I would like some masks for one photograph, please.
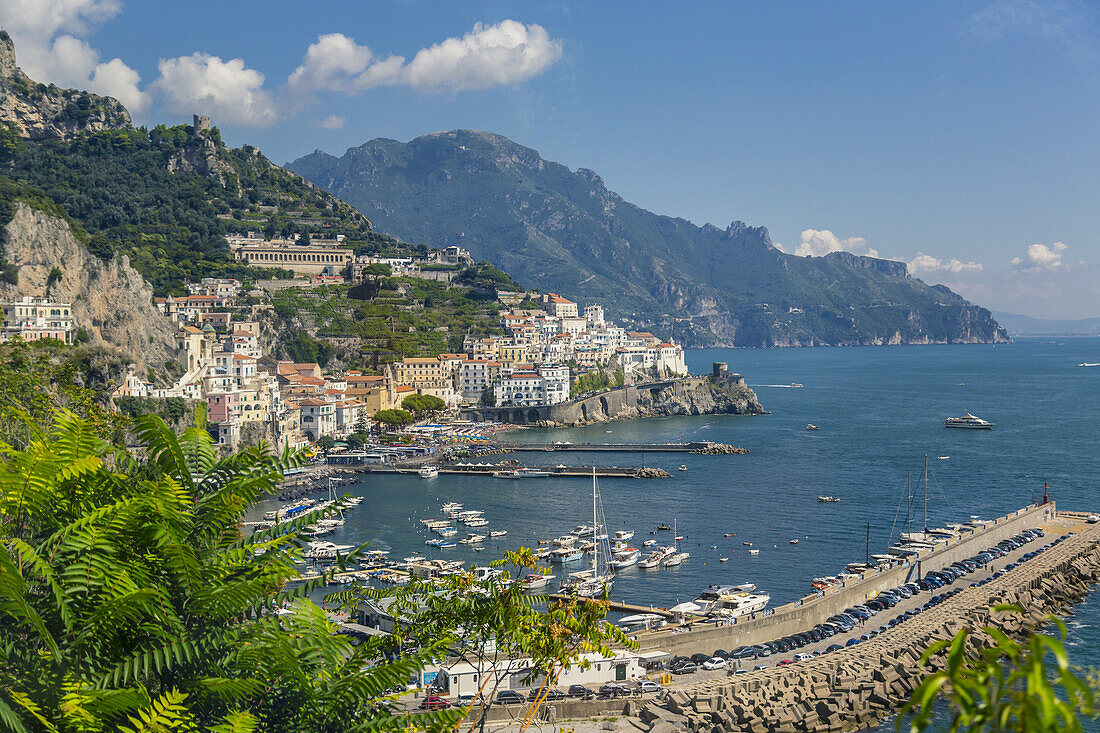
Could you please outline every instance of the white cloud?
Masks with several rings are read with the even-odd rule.
[[[948,260],[943,260],[927,254],[919,253],[914,259],[907,263],[910,272],[915,274],[921,272],[938,273],[942,272],[956,274],[968,272],[979,272],[983,270],[983,264],[974,261],[963,262],[955,258]]]
[[[820,230],[806,229],[801,234],[800,241],[795,250],[794,254],[801,257],[812,256],[823,256],[829,253],[839,251],[846,251],[854,254],[879,257],[878,251],[867,246],[866,240],[861,237],[838,238],[834,233],[828,230]]]
[[[319,124],[323,129],[330,130],[335,130],[342,129],[346,123],[346,119],[344,116],[336,115],[331,115],[322,120]]]
[[[1039,243],[1030,245],[1026,251],[1026,258],[1015,257],[1011,262],[1018,270],[1025,272],[1037,272],[1045,270],[1056,270],[1063,267],[1063,255],[1068,248],[1065,243],[1058,241],[1049,246]]]
[[[19,65],[34,80],[66,87],[74,87],[116,97],[133,112],[140,112],[147,106],[147,97],[138,87],[140,77],[136,71],[117,58],[101,63],[99,53],[85,41],[77,37],[87,33],[97,24],[116,15],[122,6],[115,0],[4,0],[0,5],[0,23],[14,37]]]
[[[513,20],[506,20],[494,25],[476,24],[472,30],[460,38],[451,38],[419,51],[407,65],[403,56],[379,57],[369,48],[340,33],[324,34],[309,46],[302,62],[288,78],[287,85],[291,91],[300,94],[318,91],[354,93],[385,85],[406,85],[422,91],[464,91],[516,84],[538,75],[561,57],[562,43],[552,39],[544,28],[536,24],[526,25]]]
[[[1095,31],[1095,13],[1088,4],[1079,0],[1060,0],[1056,2],[1039,2],[1035,0],[996,0],[973,14],[969,20],[969,34],[984,42],[992,42],[1014,36],[1022,36],[1040,39],[1051,43],[1065,52],[1083,59],[1094,57],[1095,51],[1091,40]]]
[[[272,93],[263,89],[264,75],[260,72],[246,67],[242,59],[223,60],[216,56],[198,52],[188,56],[159,60],[160,77],[151,86],[163,96],[170,111],[179,114],[202,113],[231,124],[266,126],[274,123],[278,117]]]

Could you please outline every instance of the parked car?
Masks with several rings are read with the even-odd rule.
[[[754,647],[742,646],[730,652],[729,658],[734,659],[744,659],[751,658],[757,655],[757,651]]]
[[[659,692],[662,689],[660,685],[650,680],[642,680],[639,682],[638,689],[639,693],[643,694]]]
[[[793,661],[796,662],[800,662],[809,660],[813,658],[813,655],[808,653],[799,653],[794,656]]]
[[[725,669],[728,665],[727,660],[721,657],[715,656],[703,662],[701,666],[703,670],[711,671],[712,670]]]
[[[607,697],[620,697],[630,695],[630,689],[623,685],[613,682],[608,682],[601,686],[598,691],[598,694]]]
[[[573,698],[590,698],[595,696],[595,692],[583,685],[575,684],[568,687],[567,696]]]
[[[497,692],[496,701],[499,704],[521,704],[525,702],[524,697],[519,693],[513,690],[505,690]]]
[[[465,707],[465,706],[482,705],[484,702],[484,698],[481,694],[469,693],[458,696],[457,701],[457,705]]]
[[[447,700],[436,695],[430,695],[420,704],[420,708],[428,710],[443,710],[451,708],[451,703]]]
[[[673,674],[694,674],[698,669],[698,665],[690,661],[690,660],[675,666],[671,667],[669,671]]]
[[[699,665],[711,658],[712,655],[709,655],[701,653],[698,653],[691,655],[690,660],[697,665]]]

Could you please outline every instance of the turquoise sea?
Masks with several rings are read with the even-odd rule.
[[[673,475],[666,479],[603,479],[600,484],[609,530],[633,528],[637,547],[659,523],[675,523],[692,558],[679,568],[652,570],[631,568],[619,574],[612,594],[616,599],[665,606],[692,599],[708,584],[754,582],[778,605],[809,593],[811,577],[836,573],[847,563],[864,557],[868,523],[872,553],[885,551],[891,531],[898,531],[906,516],[901,504],[909,471],[917,501],[913,527],[923,524],[923,465],[929,456],[928,520],[930,524],[1000,515],[1037,500],[1049,481],[1051,496],[1064,508],[1100,510],[1100,368],[1078,365],[1100,362],[1100,339],[1022,339],[1007,345],[927,346],[689,351],[688,364],[693,373],[707,373],[715,360],[744,375],[771,414],[760,416],[707,416],[638,420],[574,429],[514,431],[511,441],[660,442],[705,439],[747,447],[749,455],[522,453],[510,455],[530,464],[586,463],[661,466]],[[498,549],[555,537],[591,519],[591,480],[546,478],[509,481],[477,477],[372,476],[349,490],[367,497],[332,541],[370,542],[398,557],[426,551],[420,518],[437,517],[445,500],[484,510],[492,529],[506,529],[509,536],[489,542],[481,553],[462,547],[434,553],[475,562],[489,561]],[[1100,664],[1100,602],[1084,603],[1071,622],[1071,642],[1081,664]],[[941,421],[968,411],[997,424],[992,431],[948,430]],[[817,495],[840,496],[840,503],[819,504]],[[752,542],[760,555],[750,557],[743,542]],[[668,543],[671,531],[652,535]],[[820,427],[815,433],[804,430],[808,422]]]

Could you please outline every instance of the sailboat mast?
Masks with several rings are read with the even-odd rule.
[[[870,565],[869,560],[869,545],[870,527],[870,523],[867,521],[866,528],[865,553],[866,554],[865,563],[866,565]]]
[[[594,465],[593,470],[593,526],[593,553],[592,574],[594,580],[597,574],[599,549],[600,542],[599,537],[599,527],[597,517],[597,486],[596,469]]]
[[[924,488],[924,495],[923,499],[924,507],[924,531],[927,535],[928,528],[927,511],[928,489],[928,454],[925,455]]]
[[[907,474],[906,497],[906,507],[907,511],[906,518],[906,533],[911,533],[911,470]]]

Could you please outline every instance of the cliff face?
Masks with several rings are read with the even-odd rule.
[[[118,100],[78,90],[60,88],[35,82],[17,67],[13,41],[6,32],[0,30],[0,124],[13,123],[21,137],[33,139],[68,139],[80,133],[128,127],[131,120],[129,113]]]
[[[19,267],[17,285],[0,284],[0,298],[5,300],[23,296],[48,297],[53,300],[72,303],[75,327],[84,327],[90,332],[93,342],[116,348],[139,364],[160,365],[174,359],[174,330],[170,320],[160,314],[153,302],[152,288],[130,264],[126,256],[116,256],[107,263],[94,256],[73,235],[67,223],[17,201],[14,216],[2,231],[3,258]],[[56,266],[61,272],[60,279],[47,285],[50,273]]]

